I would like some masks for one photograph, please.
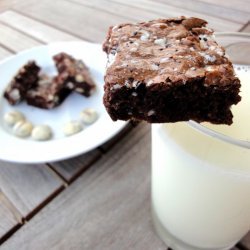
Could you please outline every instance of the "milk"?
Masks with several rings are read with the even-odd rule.
[[[196,130],[184,122],[172,124],[160,124],[152,125],[152,196],[153,210],[157,230],[165,242],[176,250],[201,249],[229,249],[241,239],[250,229],[250,149],[243,148],[204,134]],[[233,126],[203,125],[224,134],[239,139],[250,140],[250,81],[249,72],[242,70],[237,72],[243,86],[241,95],[243,101],[233,108],[234,122]]]

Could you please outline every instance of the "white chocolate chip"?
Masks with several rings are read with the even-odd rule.
[[[153,80],[149,80],[146,82],[146,86],[149,86],[153,84]]]
[[[20,99],[21,95],[20,97],[20,91],[18,89],[14,88],[9,94],[12,99],[16,101]]]
[[[80,88],[76,88],[75,91],[80,93],[84,93],[84,89]]]
[[[80,82],[78,83],[84,82],[84,77],[82,75],[78,74],[75,76],[75,78],[76,82]]]
[[[140,40],[145,41],[147,41],[148,40],[150,36],[149,32],[146,31],[146,30],[142,30],[140,31],[142,34],[140,38]]]
[[[48,95],[48,100],[51,101],[54,99],[54,96],[51,94]]]
[[[157,39],[153,42],[156,44],[161,46],[165,46],[167,41],[166,38],[159,38],[161,39]]]
[[[160,63],[164,63],[170,61],[170,59],[168,58],[162,58],[160,61]]]
[[[47,125],[38,125],[34,127],[32,131],[31,136],[34,140],[43,141],[51,139],[52,135],[52,131],[50,127]]]
[[[127,80],[126,79],[124,85],[128,88],[132,87],[131,86],[130,82]]]
[[[205,66],[206,71],[211,72],[217,69],[215,68],[217,67],[210,66]]]
[[[63,132],[65,136],[70,136],[74,134],[78,133],[83,130],[83,128],[82,124],[78,121],[71,121],[67,123],[66,123],[63,128]]]
[[[155,113],[155,111],[154,110],[150,110],[147,115],[150,116],[154,115]]]
[[[121,85],[117,84],[115,84],[115,86],[114,84],[112,88],[111,86],[111,90],[113,90],[114,88],[114,90],[122,88],[121,87]]]
[[[148,37],[144,35],[143,34],[140,38],[141,41],[147,41],[148,39]]]
[[[13,130],[13,134],[19,137],[24,137],[22,138],[30,136],[31,132],[33,128],[33,125],[28,121],[19,121],[14,125]]]
[[[134,80],[132,83],[132,87],[136,88],[140,85],[140,81]]]
[[[82,111],[81,110],[80,117],[81,119],[84,123],[89,125],[94,123],[98,118],[98,114],[97,113],[94,109],[90,108],[88,108],[86,109]]]
[[[7,113],[6,113],[3,118],[5,124],[9,126],[14,126],[17,122],[22,121],[26,120],[25,119],[24,115],[21,112],[17,111],[11,111]]]
[[[132,92],[132,96],[137,96],[138,94],[136,92]]]
[[[73,89],[74,88],[74,84],[72,82],[68,82],[66,86],[68,87],[66,88]]]
[[[159,66],[155,64],[152,64],[151,67],[152,70],[158,70],[159,68]]]

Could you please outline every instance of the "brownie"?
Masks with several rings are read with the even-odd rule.
[[[212,29],[206,27],[207,21],[197,18],[178,17],[180,18],[161,19],[133,24],[128,23],[110,27],[102,49],[108,54],[108,62],[105,76],[104,95],[104,104],[112,120],[127,120],[131,119],[144,120],[153,123],[160,123],[193,120],[200,122],[206,121],[217,124],[231,124],[233,116],[230,110],[231,105],[238,103],[241,99],[239,95],[240,81],[236,76],[231,62],[225,54],[225,49],[216,43]]]
[[[39,76],[40,67],[34,62],[36,61],[30,61],[21,68],[20,68],[7,87],[4,93],[4,96],[11,105],[14,105],[25,99],[27,91],[37,85],[38,80]]]
[[[66,88],[77,92],[87,97],[89,97],[95,89],[95,84],[91,77],[90,73],[86,65],[81,60],[77,60],[71,56],[63,52],[54,56],[53,59],[58,70],[59,74],[68,74],[68,77],[66,79]]]
[[[52,78],[51,78],[45,75],[41,76],[40,77],[38,82],[37,87],[33,88],[28,91],[27,92],[26,96],[26,100],[28,104],[34,106],[44,109],[51,109],[56,107],[62,103],[66,97],[70,94],[71,90],[65,88],[65,80],[67,76],[68,75],[62,74],[60,74],[56,76]]]

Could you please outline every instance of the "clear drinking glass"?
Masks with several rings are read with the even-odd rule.
[[[216,40],[225,47],[227,53],[234,64],[237,73],[241,80],[242,86],[241,93],[242,101],[232,108],[234,116],[234,122],[232,126],[220,125],[213,125],[205,123],[199,124],[193,121],[170,124],[158,124],[152,125],[152,210],[155,227],[159,235],[166,244],[175,250],[226,250],[234,246],[250,230],[250,65],[250,35],[239,33],[217,33]]]

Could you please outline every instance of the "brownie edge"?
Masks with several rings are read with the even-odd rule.
[[[240,87],[240,81],[235,75],[232,63],[225,54],[225,49],[216,42],[212,29],[206,27],[207,21],[197,18],[178,17],[180,18],[161,19],[133,24],[128,23],[110,27],[106,39],[103,44],[103,50],[107,53],[108,59],[105,80],[103,101],[107,111],[113,120],[127,120],[131,119],[142,120],[152,123],[160,123],[193,120],[200,122],[206,121],[216,124],[232,124],[233,116],[230,108],[233,104],[237,104],[241,99],[239,95]]]

